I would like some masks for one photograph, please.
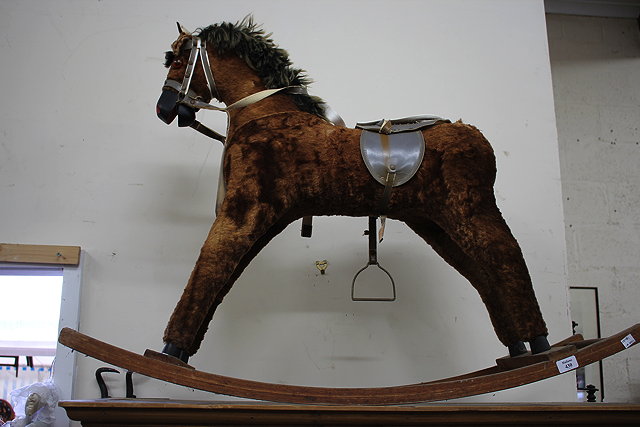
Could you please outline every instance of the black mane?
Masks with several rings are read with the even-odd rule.
[[[233,52],[245,61],[249,67],[256,71],[268,89],[279,88],[289,86],[308,86],[311,82],[303,69],[293,68],[287,52],[276,45],[271,38],[271,34],[265,34],[264,30],[254,23],[252,17],[248,17],[234,24],[226,22],[213,25],[197,30],[197,35],[216,48],[219,54]],[[308,95],[291,95],[298,106],[304,111],[324,118],[323,100],[317,97]]]

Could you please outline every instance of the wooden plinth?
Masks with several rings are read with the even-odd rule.
[[[72,420],[81,421],[83,426],[124,426],[151,425],[160,426],[175,425],[192,426],[257,425],[313,425],[317,426],[350,425],[391,425],[395,426],[418,425],[441,426],[516,425],[520,427],[531,425],[563,426],[606,425],[640,425],[640,404],[606,404],[594,403],[566,404],[429,404],[417,406],[331,406],[274,404],[258,402],[217,402],[183,401],[160,399],[100,399],[89,400],[64,401],[60,403]]]

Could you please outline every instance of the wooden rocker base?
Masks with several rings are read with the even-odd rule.
[[[393,405],[445,400],[493,392],[532,383],[561,374],[603,359],[634,345],[640,340],[640,323],[607,338],[585,341],[578,337],[571,337],[555,345],[542,356],[518,356],[524,365],[513,368],[506,367],[500,362],[495,366],[467,374],[430,382],[398,386],[370,388],[325,388],[264,383],[208,373],[131,352],[98,340],[69,328],[64,328],[60,333],[59,342],[72,349],[110,364],[150,377],[188,387],[225,395],[284,403],[358,405]]]

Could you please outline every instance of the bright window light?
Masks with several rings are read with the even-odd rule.
[[[38,269],[0,268],[0,294],[4,303],[0,320],[0,341],[48,344],[55,349],[57,339],[63,276],[62,268],[46,268]]]

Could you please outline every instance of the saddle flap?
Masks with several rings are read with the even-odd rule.
[[[424,157],[425,145],[421,131],[390,134],[384,134],[363,130],[360,140],[361,155],[367,168],[373,177],[382,185],[386,185],[387,175],[391,170],[396,172],[393,188],[403,184],[412,178],[419,168]]]

